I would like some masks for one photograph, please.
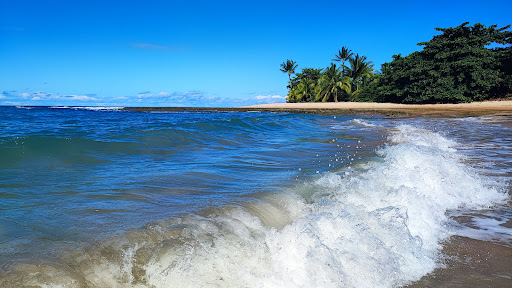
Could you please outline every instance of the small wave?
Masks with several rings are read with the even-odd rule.
[[[383,127],[370,122],[370,120],[365,120],[357,118],[356,119],[352,119],[347,121],[339,122],[331,125],[330,128],[334,130],[351,130],[351,132],[354,128],[354,126],[359,127],[361,127],[369,129],[376,129],[381,128]],[[333,119],[337,119],[336,117]]]
[[[118,111],[123,109],[126,107],[118,107],[100,106],[51,106],[47,108],[54,109],[65,109],[82,110],[101,111]]]
[[[118,111],[123,109],[126,107],[105,107],[97,106],[93,106],[91,107],[73,107],[73,109],[81,109],[85,110],[100,111]]]
[[[350,123],[359,125],[367,127],[375,127],[378,126],[374,124],[365,120],[361,119],[354,119],[349,121]]]

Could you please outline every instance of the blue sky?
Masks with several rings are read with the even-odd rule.
[[[296,60],[300,67],[325,68],[341,46],[347,46],[354,52],[364,55],[379,68],[382,63],[391,61],[392,54],[406,55],[422,48],[415,43],[429,40],[436,34],[435,27],[454,27],[466,21],[502,27],[512,23],[512,1],[321,1],[152,1],[82,0],[52,1],[0,0],[0,105],[127,106],[209,106],[224,107],[285,101],[288,76],[279,71],[279,64],[288,59]]]

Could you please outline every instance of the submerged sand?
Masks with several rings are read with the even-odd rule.
[[[422,115],[456,116],[475,115],[512,115],[512,100],[504,101],[490,101],[455,104],[407,104],[385,103],[344,102],[314,103],[283,103],[267,104],[239,107],[239,109],[274,111],[314,113],[330,113],[335,112],[343,114],[362,113],[373,113],[398,116],[401,115],[407,116]]]

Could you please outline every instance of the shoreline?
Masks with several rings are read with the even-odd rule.
[[[452,104],[409,104],[387,103],[351,102],[306,103],[284,103],[266,104],[240,107],[236,109],[244,109],[287,112],[325,114],[332,114],[333,112],[341,114],[379,114],[389,116],[421,116],[425,115],[438,116],[480,116],[484,115],[507,116],[512,115],[512,100],[505,100],[501,101],[488,101],[468,103]]]
[[[140,112],[178,112],[185,111],[208,112],[263,112],[286,113],[294,113],[324,115],[343,115],[366,114],[373,114],[394,117],[409,117],[422,116],[445,117],[497,116],[512,116],[512,100],[502,100],[500,101],[489,101],[455,104],[410,104],[355,102],[338,102],[316,103],[281,103],[246,106],[228,108],[224,107],[125,107],[121,110]]]

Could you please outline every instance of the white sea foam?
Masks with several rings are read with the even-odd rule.
[[[374,127],[378,126],[366,120],[360,119],[358,118],[356,119],[351,120],[348,122],[359,125],[366,127]]]
[[[124,109],[125,107],[108,107],[96,106],[93,106],[89,107],[72,107],[75,109],[91,110],[94,111],[116,111]]]
[[[116,111],[124,109],[126,107],[119,107],[101,106],[52,106],[48,108],[55,109],[66,109],[83,110],[102,111]]]
[[[186,216],[152,224],[143,229],[135,230],[113,238],[95,247],[67,256],[67,268],[63,270],[45,265],[38,266],[47,273],[28,273],[35,267],[29,267],[23,277],[34,283],[44,280],[46,284],[73,283],[68,287],[78,287],[81,282],[93,287],[397,287],[418,279],[433,270],[437,266],[441,242],[453,233],[447,224],[449,211],[465,208],[476,209],[500,203],[506,199],[506,195],[488,186],[486,180],[465,164],[455,149],[455,143],[435,133],[408,126],[399,126],[389,137],[389,145],[379,151],[380,159],[324,175],[314,182],[287,192],[262,196],[260,200],[228,208],[220,208],[193,216]]]

